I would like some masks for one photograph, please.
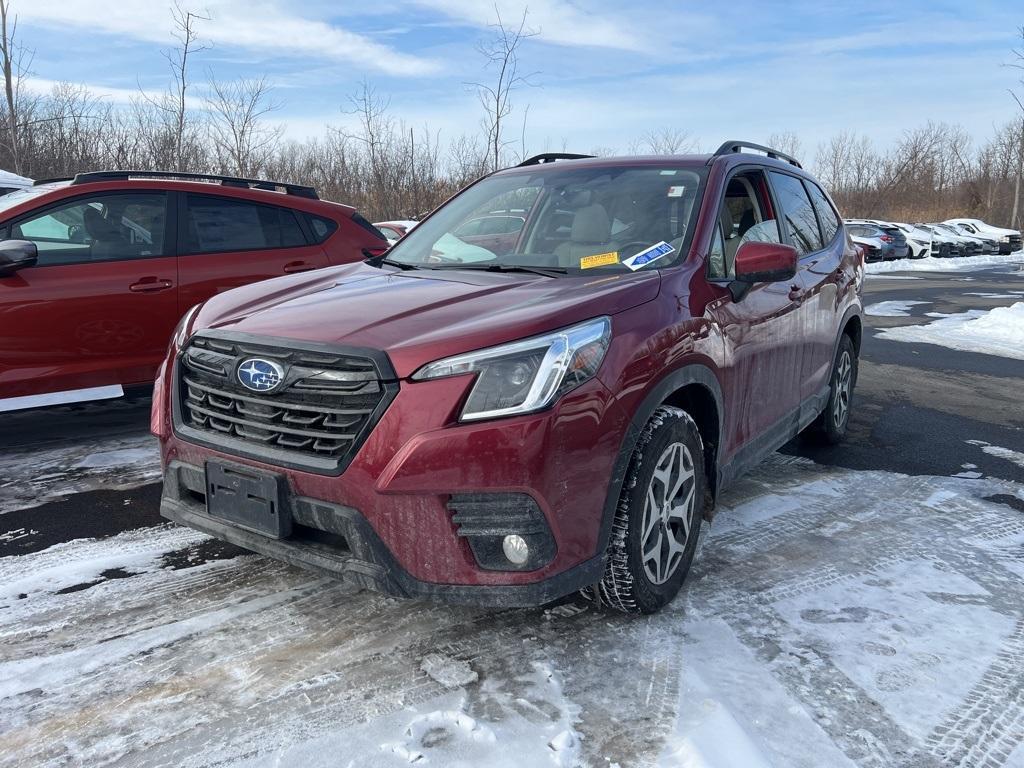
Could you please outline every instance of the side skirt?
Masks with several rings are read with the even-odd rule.
[[[122,385],[113,385],[72,390],[0,399],[0,412],[4,412],[72,403],[118,398],[124,395]]]
[[[797,407],[785,415],[761,435],[740,448],[732,458],[718,470],[719,494],[745,472],[757,464],[766,456],[784,445],[814,421],[827,405],[830,389],[827,384],[822,390],[805,400]]]

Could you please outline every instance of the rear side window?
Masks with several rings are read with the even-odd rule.
[[[812,182],[804,182],[809,193],[819,221],[823,243],[827,244],[831,242],[840,226],[839,217],[818,185]]]
[[[310,228],[313,234],[316,243],[322,243],[335,232],[338,226],[334,220],[322,217],[309,215]]]
[[[799,178],[773,171],[769,173],[776,191],[784,225],[792,243],[801,256],[822,249],[821,238],[815,213],[810,200]]]
[[[371,223],[367,219],[357,212],[352,215],[351,220],[378,239],[386,240],[383,234]]]
[[[226,198],[188,194],[187,232],[185,241],[187,253],[206,253],[271,249],[306,245],[306,241],[294,213],[288,209]]]

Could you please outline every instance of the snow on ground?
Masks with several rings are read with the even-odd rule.
[[[148,434],[126,437],[112,437],[73,446],[63,444],[49,448],[6,449],[0,452],[0,513],[33,506],[84,491],[104,488],[119,489],[134,487],[158,479],[160,475],[160,463],[157,440]],[[34,470],[26,476],[25,469],[29,465]]]
[[[1017,302],[1007,307],[997,307],[990,310],[970,310],[966,312],[946,315],[935,313],[928,313],[937,320],[926,324],[894,327],[880,330],[877,335],[884,340],[935,344],[953,349],[1000,356],[1024,360],[1024,302]]]
[[[1006,264],[1016,264],[1024,262],[1024,250],[1009,254],[996,254],[968,257],[938,258],[930,256],[922,259],[903,259],[865,264],[865,273],[870,274],[881,274],[891,272],[917,271],[940,272],[970,271],[978,267],[991,266]]]
[[[912,306],[931,303],[926,301],[899,301],[894,300],[874,303],[866,306],[864,310],[867,315],[886,317],[906,317],[910,315],[910,309]]]
[[[1008,480],[935,477],[843,470],[776,455],[729,491],[706,535],[687,587],[667,611],[652,617],[624,617],[579,599],[548,609],[498,611],[397,600],[364,592],[252,554],[186,567],[162,564],[159,554],[203,539],[189,530],[160,526],[0,559],[0,766],[349,766],[669,766],[675,768],[1023,765],[1024,686],[1024,484]],[[94,582],[98,572],[120,568],[124,577]],[[1006,477],[1022,477],[1011,460]]]
[[[1024,453],[1003,447],[998,446],[994,446],[984,441],[978,440],[968,440],[968,444],[974,445],[980,447],[984,453],[989,454],[1013,463],[1024,470]]]

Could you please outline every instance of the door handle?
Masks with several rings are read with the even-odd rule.
[[[303,261],[297,261],[286,264],[283,268],[284,273],[296,273],[310,271],[317,268],[315,266]]]
[[[790,290],[788,296],[789,300],[795,304],[798,305],[802,304],[804,300],[804,295],[802,286],[794,284],[790,286]]]
[[[137,282],[130,285],[129,290],[133,292],[140,293],[158,292],[172,288],[174,283],[170,280],[164,279],[160,279],[153,277],[143,278]]]

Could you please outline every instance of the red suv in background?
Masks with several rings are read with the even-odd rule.
[[[79,174],[72,179],[50,181],[0,197],[0,411],[50,404],[120,396],[124,385],[151,384],[175,325],[188,308],[232,288],[268,278],[362,260],[369,253],[382,253],[388,244],[374,228],[350,206],[320,200],[312,187],[230,177],[150,172],[118,171]]]
[[[795,160],[758,145],[727,141],[713,156],[605,158],[541,155],[471,184],[405,236],[383,258],[309,275],[288,277],[218,295],[183,318],[154,394],[152,429],[161,442],[164,471],[162,515],[249,549],[396,595],[508,606],[540,604],[582,589],[623,611],[655,612],[677,594],[695,552],[701,520],[739,473],[804,429],[837,442],[847,429],[861,337],[863,259],[846,235],[841,218],[822,188]],[[523,211],[517,236],[490,248],[458,237],[461,226],[498,209]]]

